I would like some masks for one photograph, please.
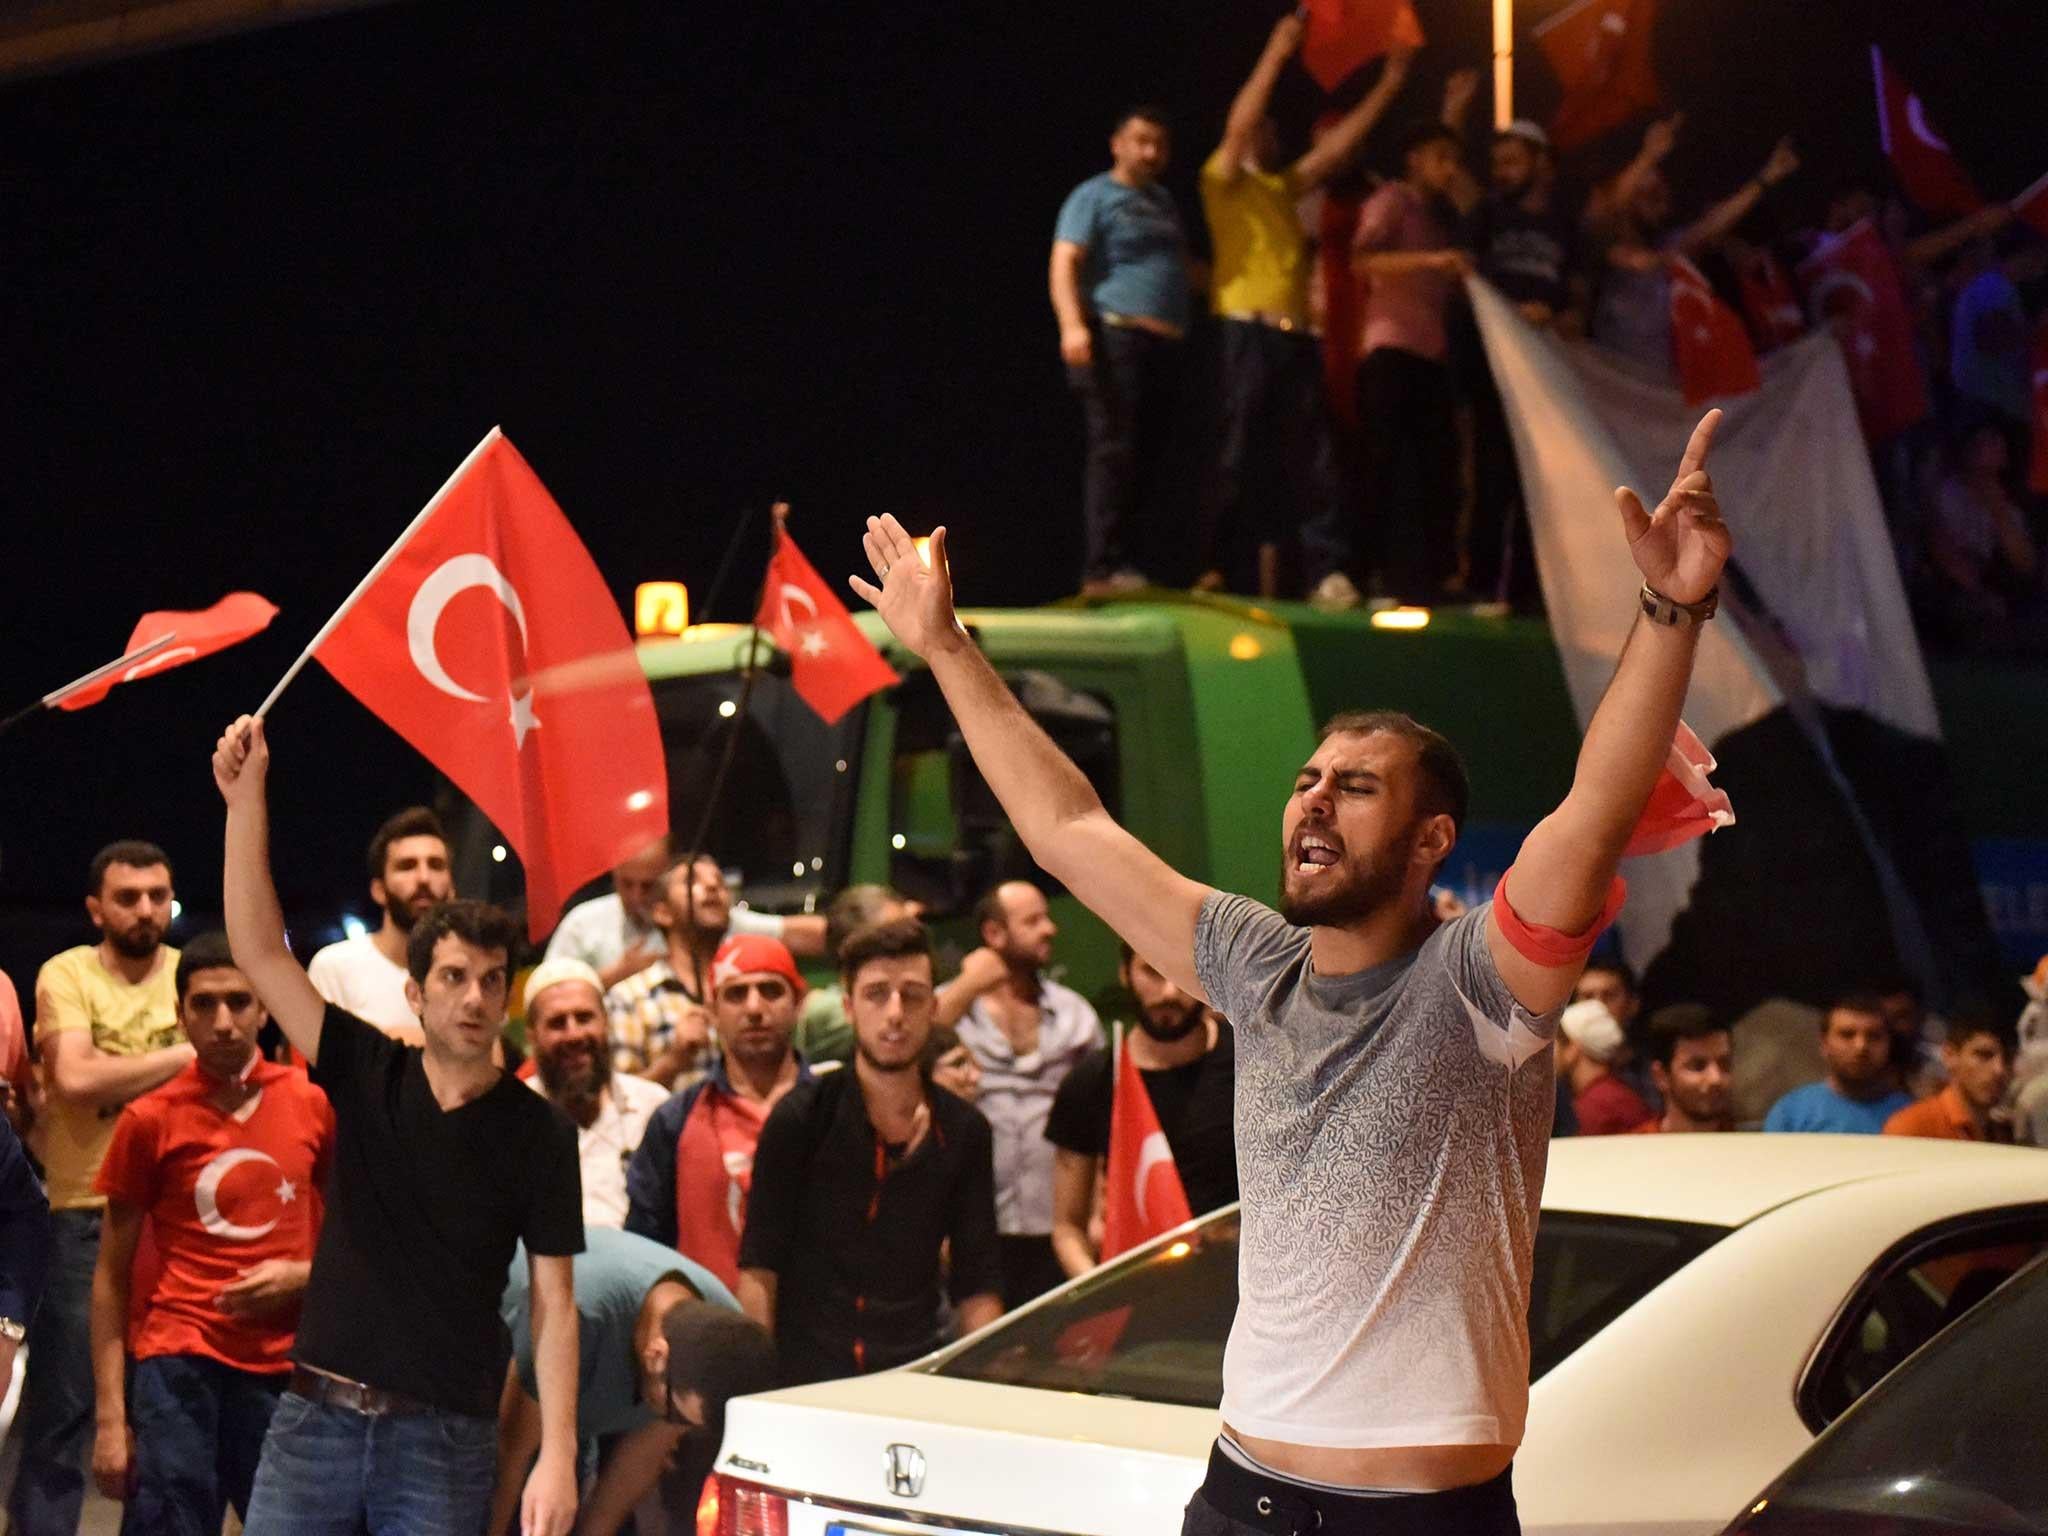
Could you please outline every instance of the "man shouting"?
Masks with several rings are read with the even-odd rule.
[[[1428,895],[1467,809],[1467,777],[1455,749],[1434,731],[1393,712],[1338,715],[1298,774],[1282,811],[1283,913],[1176,873],[1110,818],[1087,780],[1025,713],[955,620],[944,529],[934,530],[928,567],[894,518],[870,520],[864,543],[876,580],[851,583],[937,678],[979,767],[1033,856],[1164,975],[1232,1020],[1241,1041],[1235,1112],[1243,1198],[1240,1299],[1225,1358],[1221,1436],[1183,1529],[1192,1536],[1248,1536],[1256,1531],[1516,1533],[1509,1469],[1527,1414],[1532,1248],[1554,1100],[1550,1055],[1556,1022],[1594,940],[1621,905],[1616,866],[1670,750],[1694,656],[1731,545],[1704,464],[1720,413],[1697,427],[1669,492],[1653,514],[1627,489],[1616,498],[1643,586],[1639,621],[1586,735],[1571,793],[1530,835],[1491,901],[1440,924]]]

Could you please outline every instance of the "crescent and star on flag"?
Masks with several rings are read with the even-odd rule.
[[[220,1186],[229,1172],[245,1162],[266,1162],[281,1175],[275,1189],[276,1199],[283,1205],[294,1204],[298,1195],[298,1187],[291,1179],[282,1177],[282,1169],[270,1155],[257,1149],[244,1147],[225,1150],[208,1161],[195,1184],[194,1201],[200,1223],[209,1234],[234,1241],[251,1242],[259,1240],[277,1227],[281,1218],[277,1216],[262,1224],[239,1224],[223,1215],[220,1205]]]

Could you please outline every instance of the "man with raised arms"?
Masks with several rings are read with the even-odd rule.
[[[1653,514],[1628,489],[1616,491],[1624,531],[1644,581],[1643,613],[1587,732],[1570,794],[1530,835],[1492,901],[1441,924],[1430,911],[1430,881],[1453,847],[1467,803],[1466,775],[1453,747],[1436,733],[1396,713],[1339,715],[1299,772],[1282,812],[1284,914],[1177,874],[1110,818],[1086,779],[1030,719],[954,619],[945,530],[934,530],[928,567],[894,518],[870,520],[864,543],[876,579],[851,582],[938,679],[978,765],[1034,857],[1163,974],[1231,1019],[1239,1038],[1236,1120],[1243,1198],[1240,1297],[1224,1364],[1223,1430],[1183,1530],[1193,1536],[1272,1531],[1516,1533],[1510,1467],[1527,1414],[1532,1247],[1554,1100],[1549,1054],[1557,1021],[1595,937],[1620,908],[1617,863],[1667,758],[1698,641],[1731,545],[1704,464],[1720,413],[1696,428],[1669,492]]]

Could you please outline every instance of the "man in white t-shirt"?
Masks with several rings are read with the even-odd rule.
[[[526,990],[527,1042],[536,1070],[528,1085],[564,1112],[577,1126],[585,1227],[623,1228],[628,1208],[625,1172],[652,1115],[670,1097],[667,1088],[642,1077],[614,1070],[599,973],[583,962],[567,958],[545,960],[528,978]]]
[[[379,827],[369,846],[367,858],[370,898],[384,913],[377,930],[326,946],[313,956],[307,975],[321,997],[411,1045],[423,1044],[418,1018],[406,997],[406,944],[414,924],[430,907],[453,898],[454,890],[446,837],[438,817],[427,807],[411,807],[394,814]]]

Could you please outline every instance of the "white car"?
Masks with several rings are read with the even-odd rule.
[[[1566,1138],[1552,1147],[1535,1252],[1530,1426],[1515,1467],[1515,1490],[1528,1536],[1713,1533],[1891,1367],[2048,1243],[2048,1152],[1894,1137],[1726,1135]],[[1217,1433],[1222,1351],[1237,1298],[1235,1208],[1200,1219],[907,1368],[734,1401],[698,1528],[725,1536],[852,1536],[940,1531],[1098,1536],[1173,1536]]]

